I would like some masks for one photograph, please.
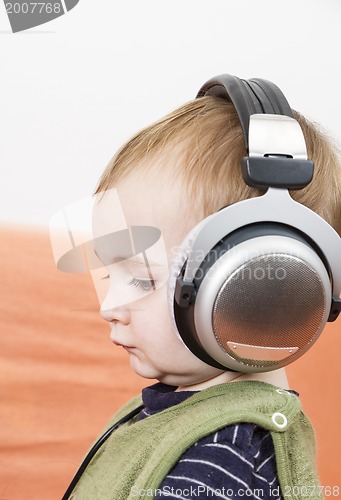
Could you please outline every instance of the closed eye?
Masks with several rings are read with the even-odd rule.
[[[129,286],[139,287],[145,291],[155,290],[155,284],[154,280],[150,279],[142,279],[132,278],[128,283]]]
[[[140,279],[133,277],[130,281],[126,283],[129,286],[138,287],[145,291],[156,290],[155,281],[151,279]],[[108,279],[111,277],[108,275],[100,279],[103,279],[101,280]]]

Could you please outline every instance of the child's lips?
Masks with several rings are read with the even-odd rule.
[[[113,340],[112,339],[113,344],[117,346],[121,347],[129,352],[130,351],[137,349],[133,346],[126,345],[117,341]]]

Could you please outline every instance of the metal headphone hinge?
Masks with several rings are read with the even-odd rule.
[[[193,283],[184,281],[182,276],[179,276],[176,281],[175,290],[175,295],[174,293],[175,300],[179,306],[179,307],[184,308],[188,308],[194,296],[195,288]]]
[[[331,322],[335,321],[338,317],[341,311],[341,299],[337,297],[333,297],[332,300],[331,308],[329,316],[327,321],[330,322]]]
[[[249,186],[261,188],[272,187],[286,189],[300,189],[306,186],[311,182],[313,175],[313,162],[307,159],[307,150],[304,135],[298,122],[289,115],[265,114],[251,114],[249,125],[249,156],[242,159],[242,172],[244,180]]]

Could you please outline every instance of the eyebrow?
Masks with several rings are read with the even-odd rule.
[[[134,264],[136,264],[146,266],[160,267],[164,265],[159,262],[156,262],[149,259],[148,258],[145,252],[142,252],[142,253],[134,255],[130,257],[124,256],[118,256],[114,257],[111,261],[111,264],[115,264],[122,261],[127,260],[128,260]],[[101,262],[103,262],[101,258],[98,254],[96,250],[97,249],[93,249],[95,254]]]

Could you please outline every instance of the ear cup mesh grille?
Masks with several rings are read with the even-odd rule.
[[[289,353],[287,359],[297,357],[314,341],[323,321],[326,307],[326,295],[323,283],[319,275],[304,261],[291,255],[277,253],[264,255],[250,260],[238,268],[223,284],[216,297],[212,314],[212,324],[215,337],[218,343],[223,350],[235,359],[247,365],[259,367],[274,367],[280,363],[272,358],[266,360],[257,358],[257,354],[250,359],[238,356],[238,348],[234,352],[231,342],[249,346],[281,348],[295,348],[292,354]]]

